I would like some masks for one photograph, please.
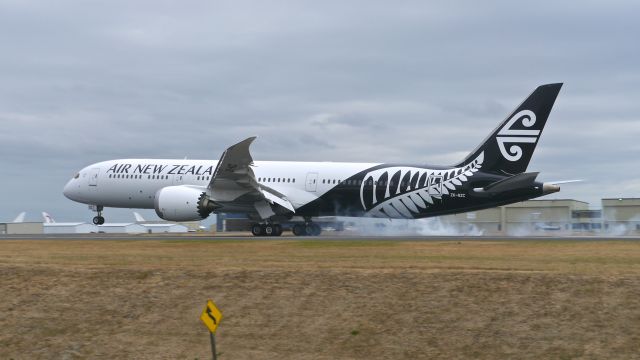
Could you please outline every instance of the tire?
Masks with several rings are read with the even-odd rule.
[[[314,236],[315,234],[315,224],[311,223],[304,225],[305,236]]]
[[[304,230],[304,226],[301,224],[295,224],[292,229],[293,234],[296,236],[304,236],[305,234]]]
[[[314,236],[317,236],[321,234],[321,227],[317,224],[311,224],[312,228],[313,229],[311,234]]]
[[[96,225],[100,225],[100,217],[96,216],[92,219],[93,224]]]
[[[272,225],[268,225],[264,226],[264,234],[268,236],[273,236],[274,234],[274,229]]]
[[[281,236],[282,234],[282,226],[278,224],[276,224],[273,226],[274,228],[273,236]]]
[[[262,229],[263,229],[261,225],[259,224],[255,224],[251,226],[251,231],[254,236],[261,236],[262,234]]]

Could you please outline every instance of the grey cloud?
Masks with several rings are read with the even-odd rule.
[[[124,157],[216,158],[229,145],[248,136],[260,135],[253,147],[255,159],[439,162],[452,163],[476,146],[535,86],[547,82],[566,82],[530,167],[547,179],[588,178],[588,184],[565,186],[559,196],[587,200],[597,206],[600,196],[636,196],[634,181],[640,174],[636,165],[640,80],[640,49],[635,45],[640,28],[636,18],[640,5],[631,1],[564,3],[548,1],[537,2],[411,1],[395,4],[379,1],[324,2],[296,1],[263,2],[253,1],[141,1],[80,2],[0,1],[0,165],[3,170],[1,219],[10,219],[22,210],[34,215],[45,210],[63,219],[90,218],[84,207],[63,199],[59,190],[75,170],[91,162]],[[114,220],[131,218],[129,212],[109,210]],[[607,171],[620,174],[619,178],[602,176]]]

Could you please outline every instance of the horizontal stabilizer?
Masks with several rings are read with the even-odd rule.
[[[498,193],[519,189],[525,188],[531,186],[535,181],[539,173],[537,172],[532,172],[530,173],[521,173],[493,183],[483,188],[476,188],[473,190],[477,193],[493,194]]]

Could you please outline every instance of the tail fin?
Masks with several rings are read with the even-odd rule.
[[[510,175],[517,174],[525,172],[556,98],[563,83],[541,85],[536,89],[492,132],[488,138],[460,163],[456,167],[463,166],[473,161],[483,154],[484,160],[482,166],[482,171]]]
[[[19,223],[24,222],[25,216],[26,216],[26,212],[21,212],[13,221],[13,223]]]
[[[136,222],[145,222],[146,220],[137,212],[133,212],[133,214],[135,218]]]
[[[44,218],[44,223],[55,223],[55,220],[46,212],[42,212],[43,220]]]

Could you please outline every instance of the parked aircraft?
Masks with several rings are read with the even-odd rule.
[[[543,183],[536,181],[539,172],[525,172],[562,84],[543,85],[534,90],[485,140],[462,161],[452,166],[434,166],[418,164],[264,161],[254,161],[248,149],[256,137],[251,137],[228,148],[218,160],[120,159],[91,164],[78,172],[64,187],[64,195],[71,200],[87,204],[98,212],[93,223],[104,224],[103,209],[109,207],[154,209],[160,218],[171,221],[201,220],[217,212],[245,213],[256,222],[251,228],[254,235],[280,235],[283,229],[279,224],[296,216],[305,220],[292,227],[294,235],[318,235],[321,228],[311,220],[315,217],[338,216],[414,219],[477,210],[504,205],[542,196],[559,191],[558,183]]]

